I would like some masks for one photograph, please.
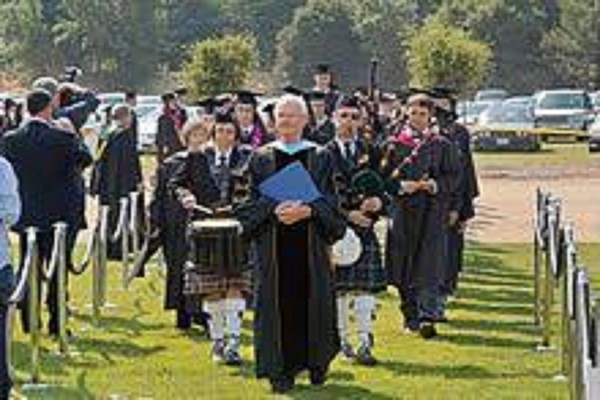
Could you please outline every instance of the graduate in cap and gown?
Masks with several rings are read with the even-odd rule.
[[[255,149],[273,140],[266,130],[257,110],[257,101],[256,97],[258,94],[248,91],[247,90],[237,91],[233,108],[236,121],[240,129],[240,136],[239,140],[241,144],[249,145]]]
[[[320,145],[325,145],[335,138],[335,125],[327,112],[326,97],[325,93],[314,90],[306,95],[308,99],[312,113],[312,120],[310,125],[310,129],[304,137]]]
[[[435,132],[432,125],[433,111],[433,101],[426,94],[415,94],[407,100],[407,120],[401,131],[386,143],[381,165],[382,171],[388,182],[388,191],[393,200],[389,207],[390,221],[387,234],[386,265],[391,284],[398,288],[405,328],[410,331],[419,331],[422,337],[428,339],[437,335],[436,327],[439,285],[444,276],[446,249],[446,237],[449,210],[456,194],[460,170],[456,148],[445,137]]]
[[[336,88],[333,73],[330,66],[326,64],[319,64],[315,67],[314,76],[313,74],[314,85],[313,90],[315,91],[324,93],[325,97],[325,102],[326,112],[328,115],[332,115],[336,108],[341,96],[340,92]]]
[[[250,162],[250,200],[237,207],[236,215],[241,222],[245,236],[257,238],[258,268],[256,311],[254,320],[256,372],[258,378],[269,378],[274,393],[282,393],[291,390],[299,373],[308,369],[312,385],[324,385],[329,365],[339,351],[339,338],[336,325],[334,274],[328,248],[343,236],[346,228],[344,219],[338,210],[333,179],[333,160],[330,152],[302,139],[303,128],[308,122],[308,113],[303,99],[292,95],[284,95],[278,100],[275,110],[277,140],[257,151]],[[300,163],[321,195],[303,203],[295,199],[277,200],[265,194],[261,189],[263,183],[296,162]]]
[[[168,157],[184,149],[179,136],[181,130],[187,119],[187,114],[184,108],[180,106],[178,101],[177,96],[173,91],[162,95],[163,107],[163,112],[158,120],[158,127],[156,139],[157,159],[159,165]]]
[[[448,297],[454,294],[458,285],[459,275],[462,270],[463,264],[464,238],[466,228],[468,221],[475,217],[474,200],[479,196],[479,188],[471,148],[471,139],[470,134],[466,127],[457,122],[455,92],[447,88],[439,87],[433,89],[434,99],[436,106],[436,120],[441,134],[454,144],[458,152],[461,172],[457,192],[456,200],[450,210],[448,218],[449,227],[447,237],[446,273],[440,287],[439,321],[444,322],[448,320],[445,314]]]

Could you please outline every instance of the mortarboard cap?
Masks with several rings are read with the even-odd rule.
[[[357,97],[353,96],[344,96],[338,103],[337,108],[353,108],[360,109],[361,107],[361,102]]]
[[[236,124],[234,117],[231,112],[220,110],[215,115],[215,123],[220,124],[226,124],[230,123],[232,124]]]
[[[247,104],[255,106],[257,105],[257,101],[256,97],[261,95],[261,93],[257,93],[249,90],[240,90],[236,92],[235,93],[235,99],[236,103],[241,104]]]
[[[331,67],[327,64],[322,64],[324,63],[320,64],[317,64],[315,67],[315,74],[331,74],[332,72]]]
[[[224,102],[220,100],[213,98],[205,98],[195,103],[200,107],[201,107],[206,114],[216,114],[214,113],[218,111],[218,108],[223,106]]]

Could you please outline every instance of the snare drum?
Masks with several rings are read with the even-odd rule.
[[[234,219],[224,218],[219,219],[208,219],[192,222],[188,228],[188,237],[190,252],[189,260],[193,267],[202,271],[217,274],[223,277],[229,277],[238,276],[243,273],[245,261],[241,236],[241,232],[242,228],[240,222]]]

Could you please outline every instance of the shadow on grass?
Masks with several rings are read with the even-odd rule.
[[[493,318],[493,314],[502,314],[506,315],[519,316],[519,317],[531,315],[533,311],[531,306],[510,304],[505,303],[501,304],[475,303],[461,300],[459,295],[459,299],[453,301],[451,305],[451,309],[460,309],[471,312],[478,312]],[[477,299],[485,303],[486,299]]]
[[[452,319],[449,325],[458,330],[487,331],[514,333],[518,333],[528,335],[538,335],[537,328],[531,324],[529,320],[515,321],[505,321],[483,320],[455,319]]]
[[[77,320],[95,327],[100,330],[110,333],[124,333],[133,336],[140,336],[150,331],[156,331],[166,329],[170,326],[166,323],[147,323],[140,321],[141,315],[135,315],[131,317],[121,317],[112,315],[103,315],[100,319],[99,325],[95,325],[95,322],[92,316],[81,314],[75,314],[74,317]]]
[[[374,392],[365,387],[361,386],[337,384],[338,383],[328,383],[323,386],[317,387],[305,384],[298,384],[295,389],[287,394],[287,398],[296,399],[316,400],[323,399],[337,399],[362,400],[366,399],[373,400],[389,400],[398,399],[398,396],[392,396]]]
[[[459,297],[465,299],[472,299],[483,300],[487,302],[500,303],[507,303],[521,305],[527,305],[533,303],[533,295],[530,290],[502,289],[487,286],[474,287],[476,286],[464,286],[459,289]]]
[[[442,333],[434,340],[441,342],[445,342],[460,346],[479,347],[496,347],[506,349],[515,349],[530,350],[535,348],[537,342],[533,338],[530,340],[522,340],[510,338],[505,338],[493,336],[490,334],[472,334],[464,332],[457,333]]]
[[[129,341],[116,341],[112,339],[107,340],[95,338],[79,338],[77,341],[77,350],[84,355],[92,353],[96,353],[108,362],[112,364],[116,363],[115,357],[122,358],[144,358],[168,350],[164,345],[147,346],[142,346]]]

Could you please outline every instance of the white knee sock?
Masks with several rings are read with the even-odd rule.
[[[224,312],[225,300],[210,300],[203,302],[203,307],[204,311],[210,315],[209,326],[210,333],[210,337],[213,342],[219,340],[223,340],[224,336]]]
[[[371,346],[372,322],[373,316],[375,312],[376,302],[374,295],[358,295],[354,301],[354,305],[356,316],[358,334],[361,345]]]
[[[336,299],[337,309],[337,319],[338,331],[340,338],[343,342],[348,342],[349,338],[349,334],[350,300],[350,296],[346,294],[339,294]]]
[[[226,331],[228,339],[230,345],[238,345],[241,334],[243,315],[243,313],[246,307],[246,303],[244,299],[240,298],[229,298],[225,300],[225,313]]]

